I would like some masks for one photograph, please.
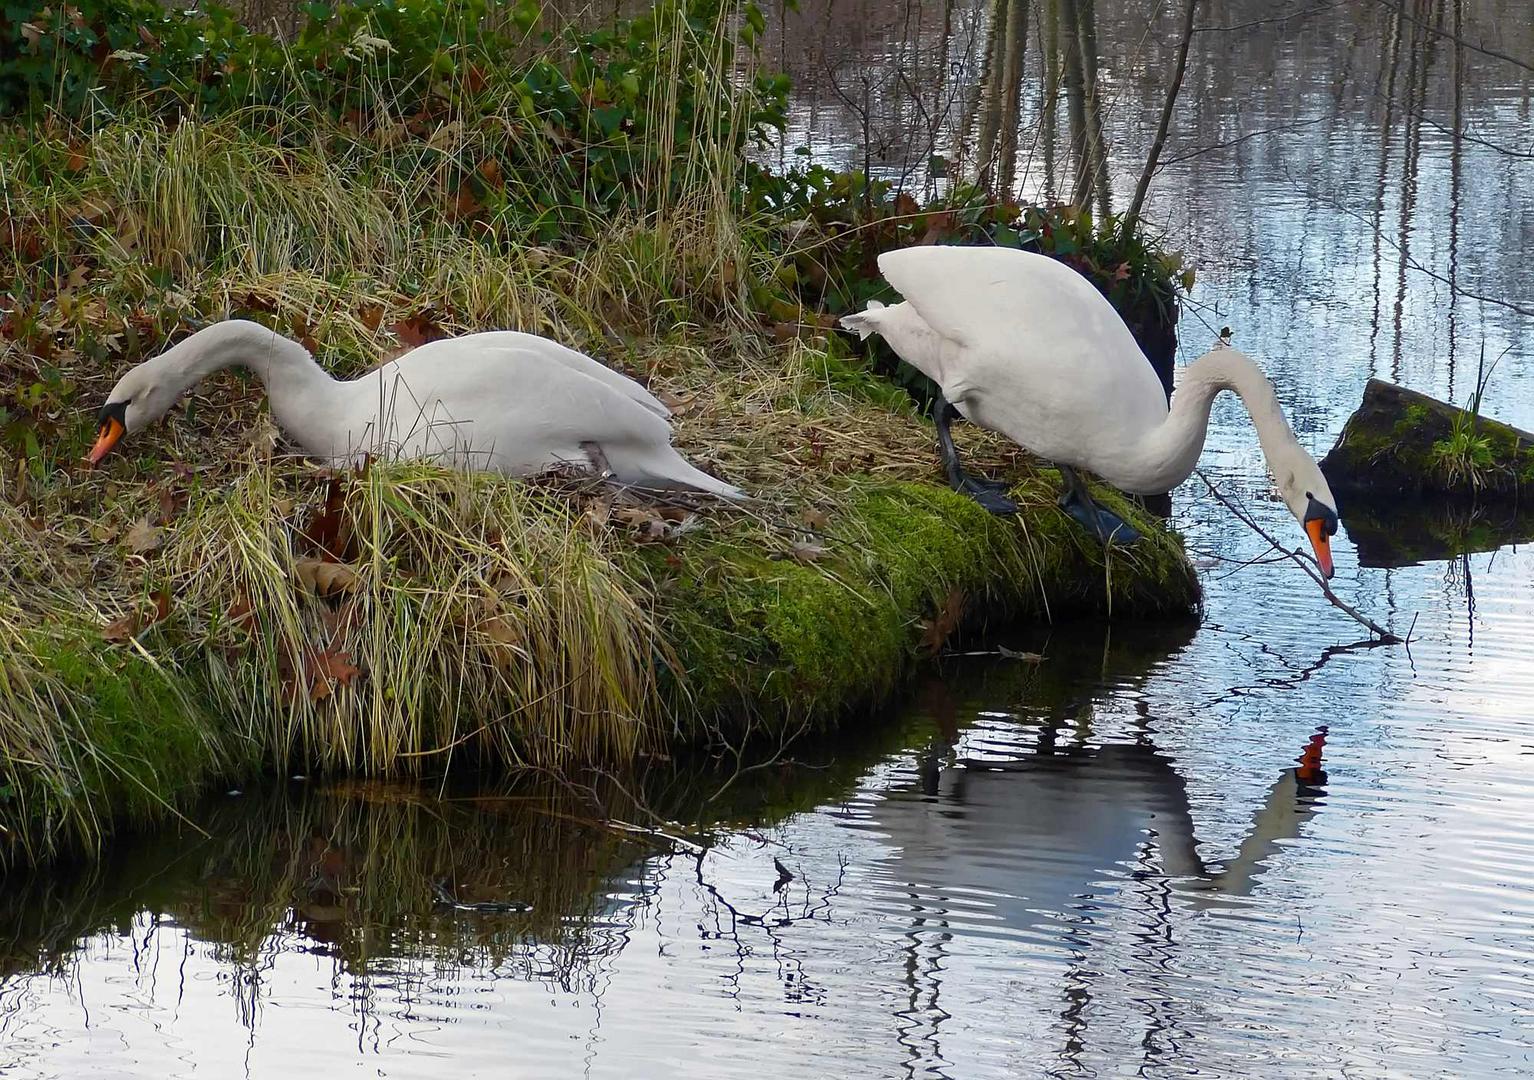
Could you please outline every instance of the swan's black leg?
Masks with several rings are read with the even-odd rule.
[[[934,416],[942,459],[950,486],[955,490],[969,495],[984,508],[995,514],[1009,514],[1018,512],[1019,506],[1004,494],[1009,487],[1005,483],[971,477],[962,469],[950,429],[951,420],[959,414],[957,409],[940,395],[934,403]]]
[[[1100,506],[1092,499],[1086,486],[1074,469],[1064,465],[1058,465],[1059,470],[1065,483],[1065,490],[1059,501],[1060,506],[1074,519],[1105,544],[1111,541],[1124,545],[1131,544],[1140,539],[1141,534],[1116,514]]]

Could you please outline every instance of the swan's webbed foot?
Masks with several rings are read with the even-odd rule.
[[[951,420],[960,414],[946,399],[939,397],[934,404],[934,419],[939,439],[940,451],[950,485],[955,491],[968,495],[989,512],[999,515],[1017,513],[1020,507],[1006,494],[1010,486],[1004,482],[972,477],[963,470],[950,431]]]
[[[1096,503],[1089,494],[1085,484],[1073,470],[1061,465],[1060,471],[1067,487],[1058,503],[1065,512],[1105,544],[1114,543],[1127,546],[1141,539],[1142,534],[1118,515]]]
[[[1005,494],[1010,487],[1002,482],[979,479],[964,474],[958,484],[954,485],[954,490],[968,495],[984,508],[993,514],[1002,515],[1019,513],[1020,506]]]

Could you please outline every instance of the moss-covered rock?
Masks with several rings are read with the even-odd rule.
[[[1341,491],[1366,495],[1391,495],[1428,493],[1501,497],[1514,496],[1534,484],[1534,435],[1406,388],[1371,378],[1361,402],[1321,466],[1330,484]]]

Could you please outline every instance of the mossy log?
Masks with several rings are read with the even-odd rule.
[[[1366,386],[1361,406],[1353,413],[1321,467],[1334,489],[1362,496],[1427,494],[1512,498],[1534,483],[1534,434],[1462,409],[1413,390],[1372,378]]]

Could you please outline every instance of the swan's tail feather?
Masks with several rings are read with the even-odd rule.
[[[879,332],[879,317],[870,313],[878,312],[886,306],[877,300],[870,300],[864,312],[851,314],[844,316],[840,319],[840,325],[847,330],[857,333],[860,340],[866,340],[871,334]]]
[[[620,467],[614,462],[614,476],[621,482],[640,488],[663,489],[689,489],[705,492],[733,502],[749,501],[751,497],[741,490],[702,471],[689,463],[672,449],[668,455],[648,455],[646,460],[624,463],[628,467]]]

